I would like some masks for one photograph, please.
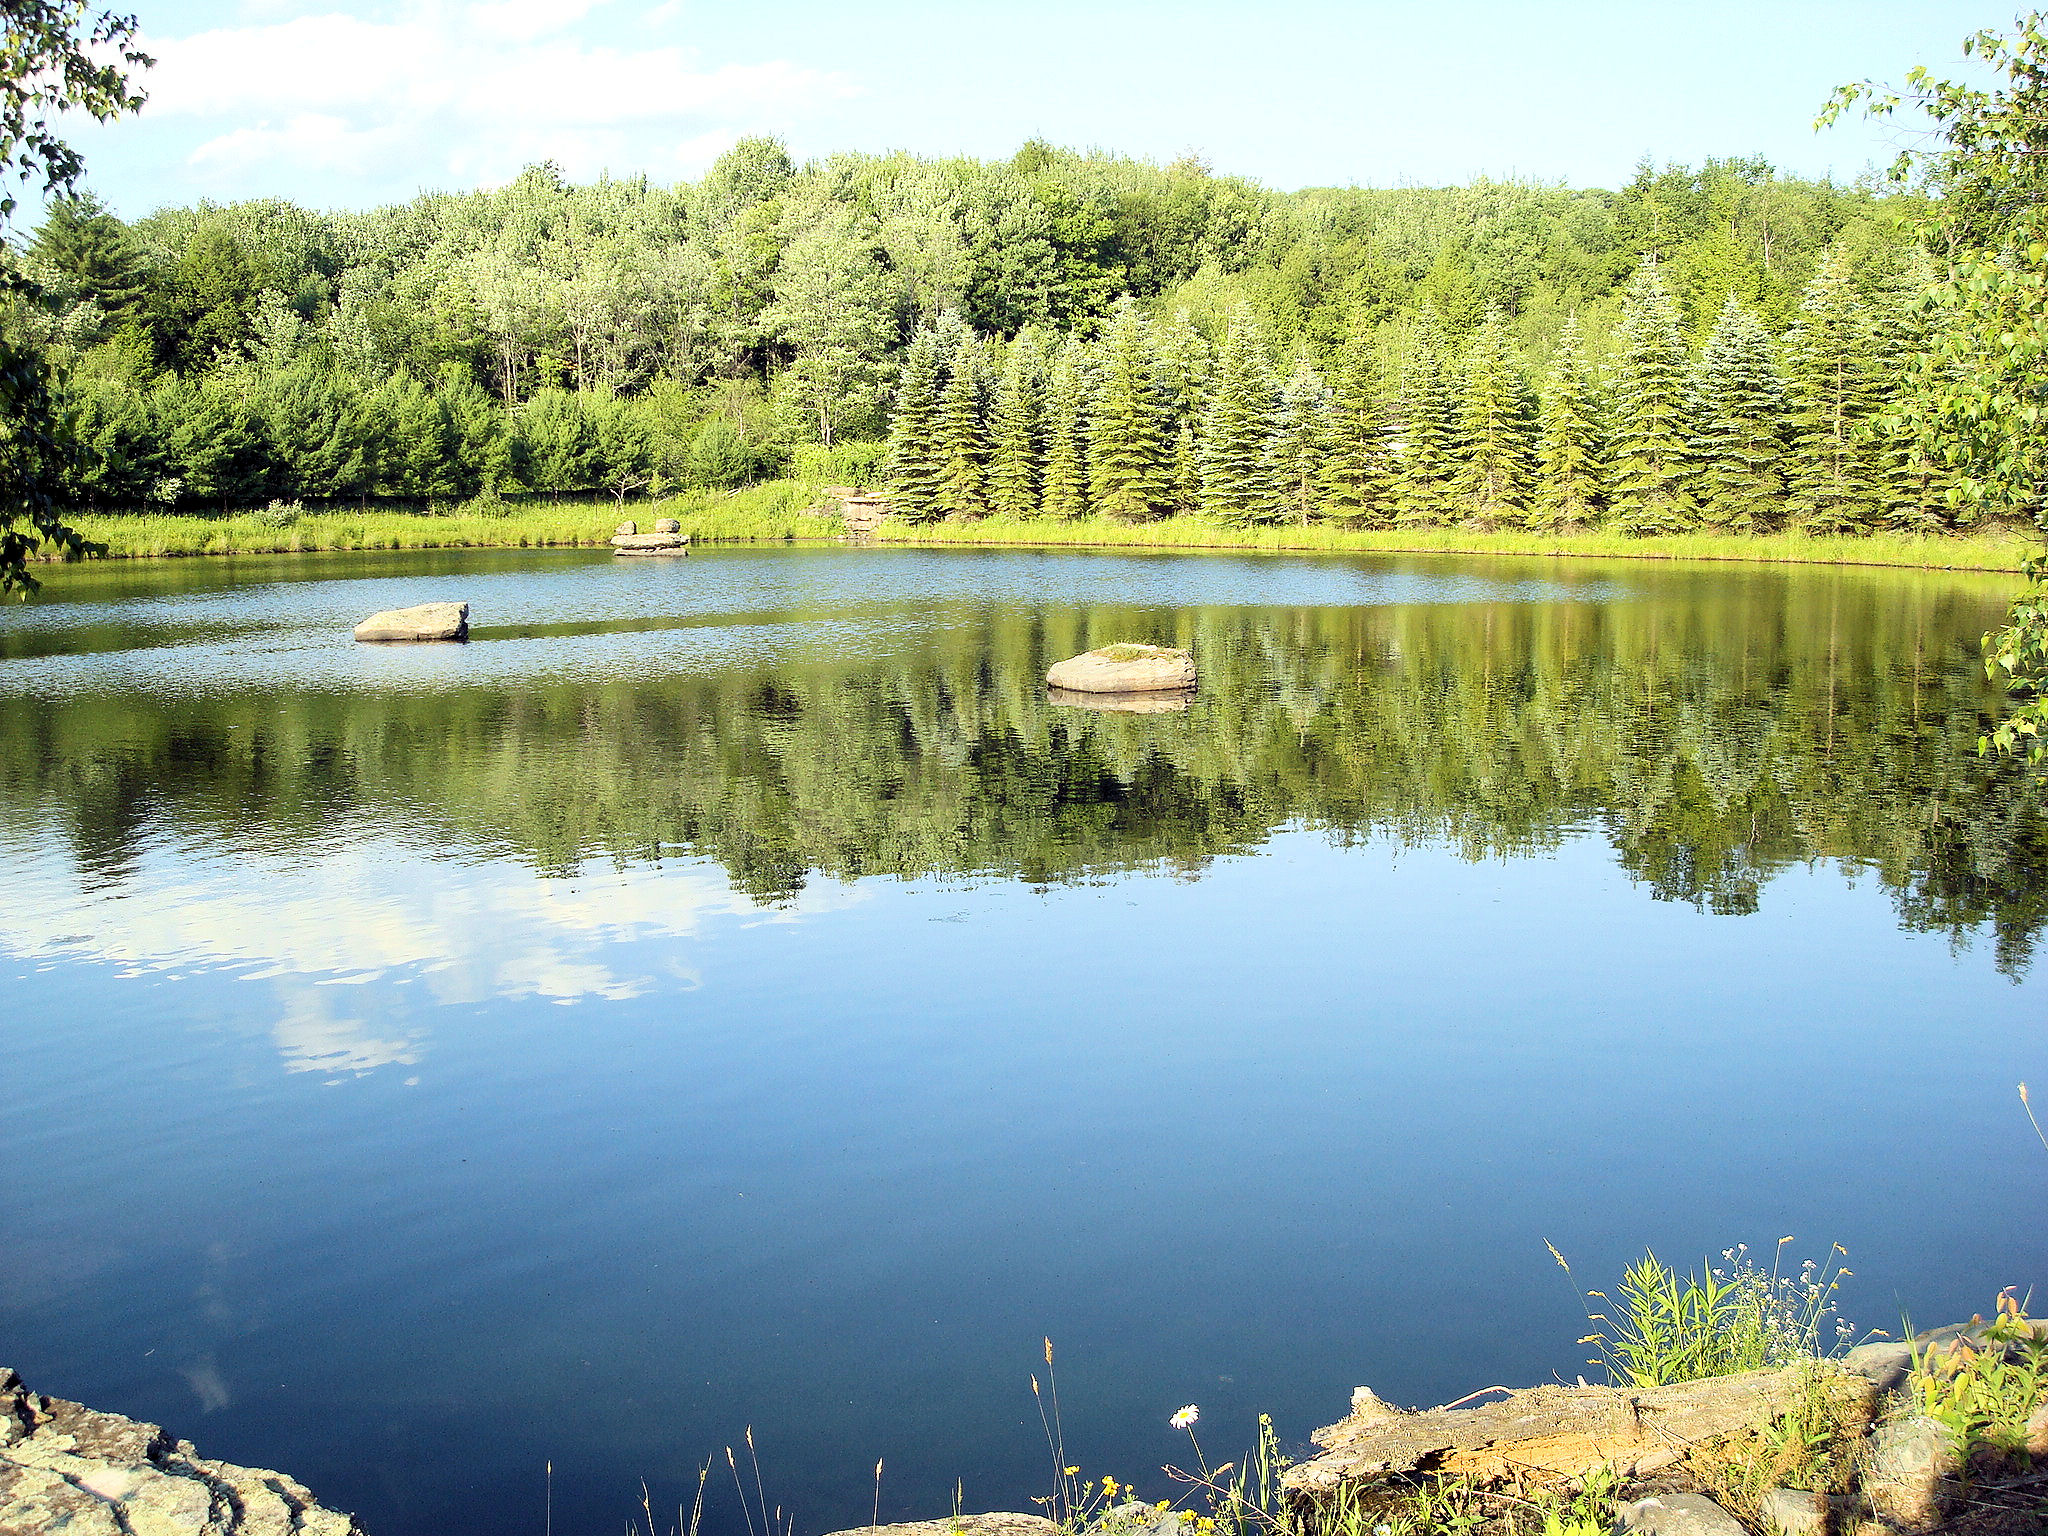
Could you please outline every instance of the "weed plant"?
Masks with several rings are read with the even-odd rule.
[[[1648,1252],[1627,1270],[1613,1295],[1595,1289],[1585,1292],[1592,1331],[1579,1342],[1597,1348],[1589,1364],[1604,1368],[1611,1385],[1642,1387],[1670,1385],[1830,1356],[1851,1343],[1855,1330],[1835,1313],[1835,1293],[1852,1272],[1840,1266],[1840,1245],[1831,1248],[1825,1261],[1806,1260],[1795,1275],[1782,1273],[1779,1266],[1790,1237],[1779,1240],[1772,1267],[1766,1271],[1751,1258],[1746,1244],[1722,1251],[1723,1265],[1683,1277]],[[1553,1245],[1545,1245],[1569,1276],[1570,1265]]]
[[[1916,1350],[1912,1379],[1921,1412],[1947,1429],[1965,1466],[1976,1460],[2028,1462],[2028,1425],[2033,1414],[2048,1398],[2048,1334],[2027,1317],[2023,1303],[2009,1290],[1999,1296],[1993,1321],[1985,1326],[1979,1342],[1964,1338],[1951,1345]]]

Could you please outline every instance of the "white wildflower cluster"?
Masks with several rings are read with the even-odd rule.
[[[1753,1319],[1762,1339],[1765,1362],[1774,1365],[1835,1354],[1854,1344],[1855,1328],[1836,1311],[1835,1296],[1842,1279],[1853,1273],[1835,1261],[1847,1253],[1838,1245],[1831,1248],[1826,1261],[1805,1260],[1796,1274],[1781,1273],[1776,1262],[1766,1271],[1750,1256],[1747,1243],[1722,1251],[1726,1267],[1713,1269],[1714,1278],[1733,1287],[1741,1311]],[[1779,1254],[1793,1239],[1788,1237],[1778,1243]]]

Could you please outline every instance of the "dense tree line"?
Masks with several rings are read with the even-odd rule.
[[[935,366],[951,386],[956,336],[972,334],[984,374],[955,388],[954,420],[972,403],[992,440],[986,458],[946,469],[948,510],[1141,508],[1223,479],[1249,448],[1205,434],[1210,372],[1234,354],[1240,368],[1275,370],[1297,444],[1322,429],[1321,391],[1337,415],[1396,411],[1390,386],[1436,388],[1459,415],[1460,361],[1479,337],[1516,371],[1545,373],[1568,343],[1597,363],[1617,349],[1631,273],[1656,258],[1687,341],[1703,341],[1732,297],[1775,336],[1797,320],[1802,293],[1831,249],[1865,286],[1900,250],[1895,195],[1782,177],[1755,160],[1644,169],[1618,192],[1488,180],[1459,188],[1323,189],[1283,195],[1186,160],[1166,166],[1029,144],[1006,161],[845,155],[796,166],[774,141],[746,140],[699,181],[665,188],[637,179],[572,185],[541,165],[502,188],[362,212],[316,213],[277,200],[168,209],[126,224],[89,199],[56,203],[20,257],[46,298],[6,319],[58,364],[86,453],[66,492],[81,504],[209,506],[281,497],[456,497],[494,489],[561,491],[640,482],[716,484],[773,472],[790,443],[879,439],[904,382]],[[1039,440],[1045,462],[1033,483],[993,475],[994,401],[1020,336],[1019,387],[1044,392],[1047,420],[1070,425],[1068,441]],[[1104,363],[1112,392],[1140,439],[1135,458],[1091,452]],[[1431,484],[1460,474],[1427,421],[1399,424]],[[1481,501],[1515,494],[1513,452],[1489,462]],[[1382,468],[1354,449],[1350,494],[1364,502]],[[1295,506],[1309,499],[1307,449],[1289,460]]]
[[[1646,254],[1623,291],[1606,362],[1594,364],[1576,316],[1564,320],[1542,373],[1532,378],[1509,313],[1495,305],[1464,335],[1431,303],[1406,326],[1349,342],[1321,358],[1301,342],[1283,366],[1250,304],[1239,305],[1215,346],[1183,310],[1155,319],[1127,296],[1094,341],[1025,329],[1012,340],[979,336],[952,311],[913,339],[900,380],[888,462],[900,514],[913,519],[1094,514],[1136,521],[1198,511],[1247,523],[1332,518],[1363,526],[1438,526],[1462,521],[1552,529],[1602,522],[1631,534],[1800,527],[1814,532],[1935,531],[1969,518],[1948,497],[1951,470],[1891,424],[1909,361],[1927,345],[1922,296],[1934,279],[1926,253],[1902,244],[1861,262],[1840,243],[1824,253],[1779,336],[1756,306],[1729,292],[1697,348],[1661,264]]]

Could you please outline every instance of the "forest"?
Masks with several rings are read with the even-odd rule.
[[[315,212],[274,200],[162,210],[126,224],[88,194],[54,203],[19,255],[42,298],[10,304],[5,325],[52,361],[77,444],[59,499],[75,508],[217,511],[278,501],[451,503],[737,485],[782,474],[802,444],[839,479],[888,486],[905,519],[1098,515],[1133,522],[1195,511],[1245,523],[1335,519],[1358,525],[1930,532],[1971,522],[1909,434],[1884,428],[1906,356],[1926,348],[1934,264],[1915,232],[1913,192],[1785,177],[1755,158],[1641,168],[1619,191],[1527,182],[1279,193],[1189,159],[1166,165],[1029,143],[1006,161],[841,155],[798,166],[772,139],[740,142],[699,181],[664,188],[639,178],[574,185],[543,164],[503,187],[364,212]]]

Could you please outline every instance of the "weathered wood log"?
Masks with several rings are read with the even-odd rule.
[[[1297,1499],[1321,1500],[1350,1485],[1404,1474],[1447,1473],[1489,1482],[1528,1472],[1574,1477],[1604,1466],[1624,1475],[1646,1474],[1679,1461],[1693,1448],[1775,1418],[1789,1408],[1800,1391],[1799,1367],[1652,1388],[1540,1387],[1513,1392],[1506,1399],[1473,1408],[1407,1412],[1395,1411],[1363,1388],[1355,1395],[1352,1415],[1310,1437],[1325,1450],[1285,1472],[1282,1487]],[[1876,1388],[1858,1376],[1845,1389],[1874,1400]]]

